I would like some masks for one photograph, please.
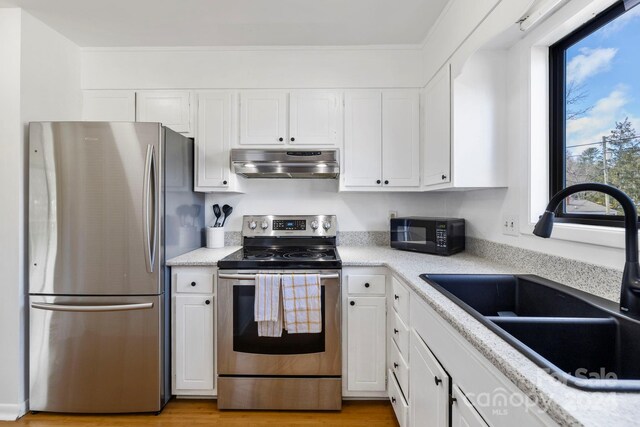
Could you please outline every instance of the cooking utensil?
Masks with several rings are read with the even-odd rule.
[[[221,216],[221,210],[218,204],[214,204],[213,207],[213,211],[216,218],[216,220],[214,224],[214,227],[218,227],[218,221]]]
[[[221,227],[223,227],[227,219],[232,212],[233,210],[234,209],[230,206],[225,204],[224,206],[223,204],[222,210],[225,216],[223,221],[221,225]]]

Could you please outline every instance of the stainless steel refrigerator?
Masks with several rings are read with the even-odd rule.
[[[159,412],[170,397],[170,278],[164,260],[202,246],[204,222],[203,195],[193,192],[193,141],[156,123],[102,122],[33,122],[29,128],[29,375],[29,406],[32,411],[96,413]]]

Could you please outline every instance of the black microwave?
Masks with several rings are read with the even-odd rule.
[[[463,251],[465,247],[465,220],[456,218],[404,217],[406,218],[392,218],[390,221],[390,243],[391,247],[403,250],[442,255],[451,255]]]

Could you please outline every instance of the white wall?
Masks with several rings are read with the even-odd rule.
[[[0,142],[0,180],[3,184],[0,191],[1,202],[0,207],[0,268],[2,272],[0,282],[0,367],[0,419],[13,419],[20,411],[20,405],[25,401],[23,370],[24,349],[22,344],[23,326],[24,254],[23,239],[23,203],[22,198],[23,154],[21,140],[20,101],[20,27],[21,13],[20,9],[0,9],[0,57],[2,61],[0,68]]]
[[[624,265],[623,234],[622,229],[602,231],[589,226],[587,230],[556,225],[551,239],[542,239],[532,235],[533,224],[529,220],[542,212],[546,203],[548,158],[546,154],[547,140],[546,106],[547,100],[546,80],[547,76],[546,68],[532,59],[532,48],[550,44],[590,17],[592,10],[602,10],[610,0],[576,0],[561,9],[544,23],[508,49],[507,57],[508,79],[508,101],[506,107],[508,124],[508,189],[483,190],[464,193],[451,193],[447,199],[447,215],[465,217],[470,221],[467,231],[469,235],[555,255],[620,269]],[[501,223],[505,215],[515,215],[519,218],[522,234],[517,237],[502,235]],[[543,196],[542,204],[529,194],[530,182]],[[536,65],[543,68],[540,72],[532,74],[531,69]],[[541,153],[538,157],[531,157],[532,149]],[[547,54],[543,52],[542,61],[546,62]],[[543,111],[536,111],[541,105]]]
[[[207,194],[205,201],[205,219],[207,225],[213,225],[212,207],[214,203],[231,205],[235,209],[224,227],[230,231],[240,231],[242,226],[242,215],[297,214],[337,214],[339,231],[389,231],[388,215],[390,210],[397,211],[399,216],[435,216],[444,214],[445,194],[405,193],[337,193],[338,182],[333,180],[270,180],[254,179],[244,181],[245,194]]]
[[[27,263],[27,184],[28,162],[26,125],[31,120],[71,120],[80,118],[81,108],[80,71],[80,52],[77,46],[25,12],[19,9],[0,9],[0,56],[4,59],[0,70],[0,138],[0,181],[2,185],[2,208],[0,212],[0,269],[3,273],[0,285],[0,342],[2,346],[0,353],[0,419],[14,419],[24,412],[28,393],[27,380],[26,321]]]
[[[422,77],[422,50],[417,47],[403,49],[371,48],[193,48],[84,49],[82,55],[82,88],[87,89],[236,88],[317,88],[420,87],[424,85]]]

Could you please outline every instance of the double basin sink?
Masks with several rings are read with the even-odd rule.
[[[616,303],[533,275],[436,275],[428,274],[420,277],[438,290],[558,380],[570,386],[585,390],[596,391],[640,392],[640,320],[621,313]]]

